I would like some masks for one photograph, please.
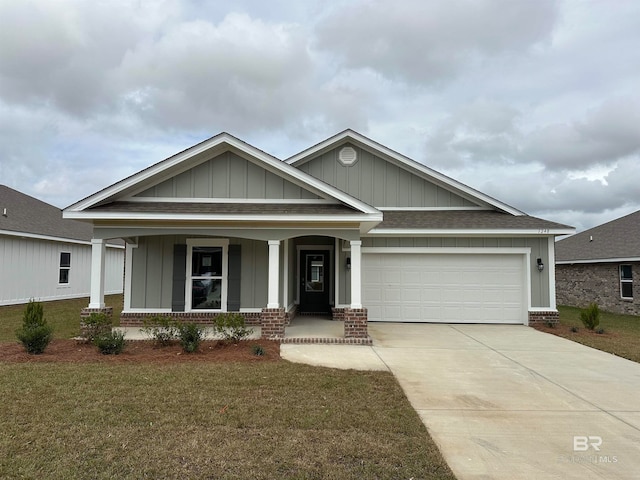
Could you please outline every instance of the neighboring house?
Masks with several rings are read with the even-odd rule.
[[[558,304],[583,307],[592,302],[597,303],[601,309],[613,312],[636,315],[640,315],[640,296],[636,291],[640,277],[640,211],[628,215],[556,242],[556,268],[557,300]]]
[[[43,301],[90,296],[91,243],[93,228],[91,224],[64,219],[60,209],[0,184],[0,305],[25,303],[32,299]],[[109,244],[105,254],[104,276],[106,293],[123,293],[124,248],[121,241],[119,245]]]
[[[264,337],[282,337],[285,323],[295,314],[330,314],[345,321],[345,338],[367,339],[367,321],[527,324],[532,321],[557,318],[554,278],[554,236],[573,233],[574,228],[529,216],[516,209],[430,169],[349,129],[282,161],[224,132],[135,174],[66,208],[64,217],[94,222],[94,263],[99,265],[105,248],[99,242],[112,238],[125,238],[127,245],[123,325],[139,325],[145,316],[161,314],[202,321],[218,312],[240,311],[250,323],[261,324]],[[102,277],[93,277],[91,303],[84,313],[104,309]]]

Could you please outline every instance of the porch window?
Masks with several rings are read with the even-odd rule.
[[[208,244],[203,244],[203,240],[188,242],[187,274],[186,287],[188,310],[201,310],[226,311],[227,267],[227,245],[212,241]]]
[[[620,265],[620,284],[621,298],[626,299],[633,299],[633,288],[632,269],[632,265]]]
[[[71,256],[71,252],[60,252],[59,273],[59,284],[64,285],[69,284],[70,272]]]

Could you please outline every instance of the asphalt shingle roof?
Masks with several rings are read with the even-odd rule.
[[[93,229],[92,225],[77,221],[62,218],[62,211],[56,207],[3,185],[0,185],[0,230],[32,234],[84,241],[91,241]],[[6,217],[3,213],[6,208]]]
[[[640,210],[625,216],[558,241],[555,245],[556,251],[556,261],[568,261],[640,258]]]
[[[572,227],[526,215],[513,215],[496,211],[472,210],[426,211],[393,211],[389,210],[383,212],[384,216],[383,222],[375,228],[382,229],[441,229],[445,230],[456,229],[466,230],[470,229],[493,230],[513,229],[517,230],[546,229],[571,229]]]

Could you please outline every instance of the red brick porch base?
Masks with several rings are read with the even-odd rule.
[[[284,337],[285,329],[285,325],[287,322],[287,315],[284,308],[263,308],[261,314],[261,337],[264,339],[280,339]]]
[[[550,323],[556,325],[559,320],[559,311],[530,311],[528,314],[529,325],[542,324],[546,324]]]
[[[343,310],[344,330],[345,338],[368,338],[368,334],[367,321],[368,317],[366,308],[356,309],[346,308]]]
[[[95,308],[86,308],[82,309],[80,313],[81,321],[90,317],[91,314],[96,313],[100,313],[105,314],[108,318],[113,316],[113,307]]]
[[[144,324],[144,320],[154,317],[169,317],[182,322],[195,323],[203,325],[212,325],[215,317],[220,313],[204,312],[167,312],[165,313],[122,313],[120,317],[120,326],[127,327],[142,327]],[[240,313],[245,319],[245,324],[249,326],[261,326],[261,312],[229,312],[232,313]]]

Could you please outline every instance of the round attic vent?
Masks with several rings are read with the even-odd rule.
[[[357,153],[354,148],[350,147],[351,146],[347,146],[342,148],[339,152],[338,158],[341,163],[346,166],[350,166],[354,164],[357,160]]]

